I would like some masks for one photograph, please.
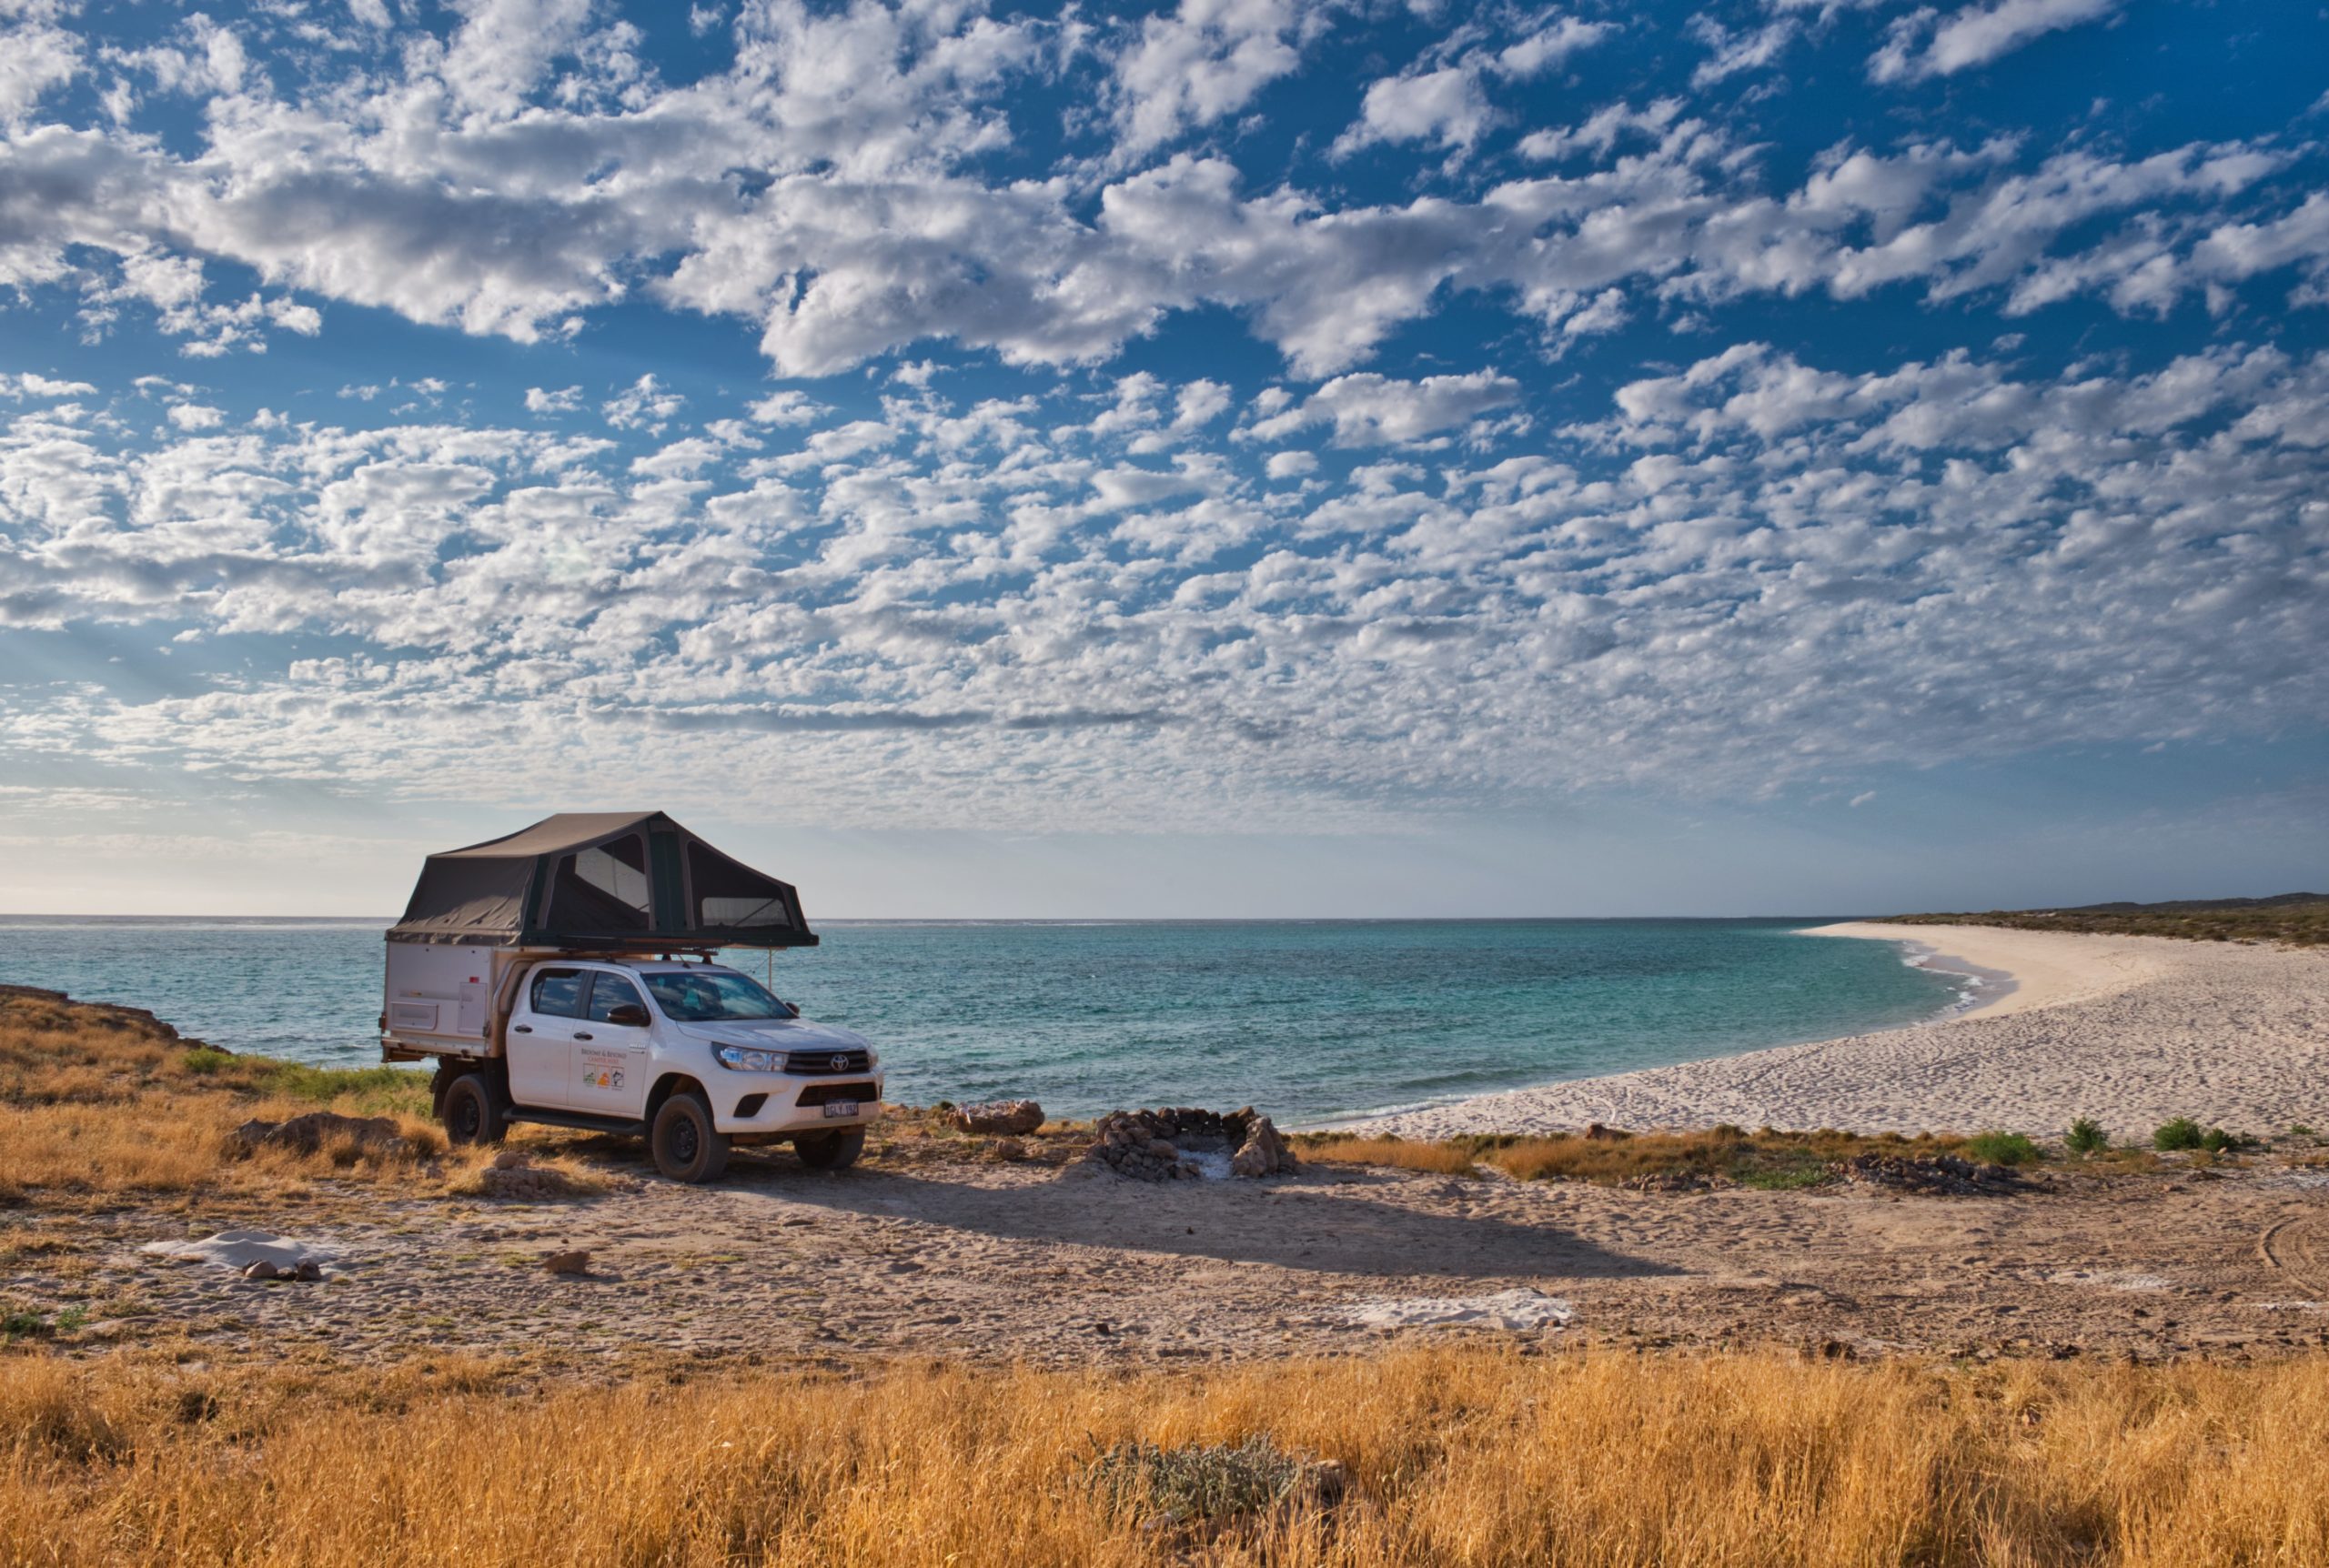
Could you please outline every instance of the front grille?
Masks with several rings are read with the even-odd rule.
[[[810,1085],[803,1089],[796,1104],[802,1107],[821,1106],[834,1101],[873,1102],[879,1100],[878,1085],[871,1081]]]
[[[786,1072],[798,1076],[832,1076],[846,1073],[863,1073],[871,1070],[871,1055],[866,1050],[796,1050],[786,1053]]]

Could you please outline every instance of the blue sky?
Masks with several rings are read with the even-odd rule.
[[[563,809],[660,806],[788,877],[827,915],[1644,914],[1955,907],[2278,890],[2329,881],[2324,584],[2329,578],[2329,53],[2318,6],[2072,0],[1531,7],[1220,0],[1148,9],[488,0],[210,7],[6,0],[0,35],[0,909],[366,914],[398,908],[418,855]]]

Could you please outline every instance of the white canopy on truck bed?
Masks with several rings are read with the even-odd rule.
[[[720,947],[815,946],[793,887],[735,861],[661,813],[560,813],[501,839],[429,856],[401,920],[387,933],[388,940],[509,948],[629,950]]]

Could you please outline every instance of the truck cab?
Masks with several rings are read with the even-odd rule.
[[[804,1162],[816,1169],[843,1169],[859,1158],[868,1123],[878,1114],[883,1081],[871,1044],[852,1030],[812,1021],[746,974],[714,963],[681,960],[556,957],[535,962],[515,978],[502,1021],[499,1063],[446,1064],[440,1070],[438,1101],[449,1135],[456,1143],[494,1141],[512,1121],[644,1134],[659,1170],[673,1179],[701,1182],[720,1175],[734,1145],[791,1141]]]

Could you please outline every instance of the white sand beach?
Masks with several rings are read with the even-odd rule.
[[[2093,1117],[2117,1137],[2142,1135],[2175,1115],[2257,1133],[2299,1122],[2329,1126],[2329,953],[2272,947],[1970,927],[1835,924],[1804,935],[1903,942],[1931,964],[1989,977],[1967,1011],[1918,1026],[1485,1096],[1359,1124],[1408,1137],[1572,1130],[1596,1122],[1634,1130],[1697,1128],[1719,1124],[1904,1131],[1965,1131],[1995,1127],[2054,1137],[2076,1117]]]

